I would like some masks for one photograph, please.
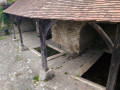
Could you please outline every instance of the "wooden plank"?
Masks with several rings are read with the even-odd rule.
[[[120,24],[118,24],[117,27],[116,35],[115,40],[115,44],[114,49],[119,48],[120,46]]]
[[[113,43],[109,37],[99,25],[95,23],[89,23],[101,36],[104,40],[108,47],[111,52],[112,52],[113,48],[114,48],[114,44]]]
[[[79,76],[82,76],[94,63],[101,57],[104,52],[104,50],[101,50],[99,51],[89,60],[78,70],[79,74]]]
[[[71,76],[70,78],[74,79],[86,84],[96,88],[99,90],[106,90],[106,88],[105,87],[100,85],[88,80],[81,77],[79,77]]]

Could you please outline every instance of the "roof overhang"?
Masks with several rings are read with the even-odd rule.
[[[3,12],[10,14],[25,17],[33,18],[48,19],[68,20],[81,21],[93,21],[110,22],[120,22],[120,0],[108,0],[110,1],[102,0],[69,0],[19,0]]]

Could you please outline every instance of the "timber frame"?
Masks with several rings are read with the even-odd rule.
[[[99,25],[95,23],[89,23],[100,35],[102,37],[109,49],[112,54],[111,64],[110,67],[108,79],[106,87],[106,90],[115,90],[115,88],[117,77],[120,64],[120,55],[119,57],[120,53],[120,46],[119,48],[120,40],[120,24],[117,24],[117,28],[115,41],[114,45],[113,43],[109,37],[100,26],[101,25]]]
[[[120,46],[119,48],[120,40],[120,25],[118,22],[117,26],[117,30],[116,34],[115,43],[113,43],[109,36],[106,34],[100,25],[97,24],[93,22],[86,22],[90,25],[96,30],[103,39],[108,47],[110,51],[112,54],[111,64],[109,74],[108,80],[106,88],[106,90],[115,90],[115,86],[117,77],[120,64]],[[36,19],[38,20],[35,20],[38,24],[39,31],[40,37],[41,52],[42,58],[42,67],[45,72],[49,70],[47,63],[47,52],[46,43],[46,39],[48,32],[53,25],[54,24],[58,21],[56,20],[49,20],[51,21],[47,24],[46,25],[45,20],[40,19]],[[20,26],[20,25],[22,21],[22,17],[10,15],[11,25],[13,29],[13,38],[16,39],[15,30],[13,26],[13,22],[14,18],[16,19],[17,23],[18,30],[19,32],[20,42],[21,47],[24,47],[24,45],[21,31]]]

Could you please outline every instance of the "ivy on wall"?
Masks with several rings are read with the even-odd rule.
[[[0,5],[0,30],[4,31],[2,30],[6,29],[10,30],[11,29],[11,25],[9,15],[4,13],[4,11],[3,13],[4,9],[2,5]],[[7,5],[5,6],[10,6],[12,4],[16,1],[18,0],[7,0]]]

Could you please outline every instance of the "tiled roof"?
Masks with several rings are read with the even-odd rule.
[[[98,21],[115,22],[120,22],[120,0],[18,0],[17,2],[8,8],[5,12],[6,13],[12,14],[25,17],[34,18],[50,19],[67,20],[84,21]]]

